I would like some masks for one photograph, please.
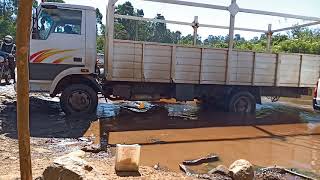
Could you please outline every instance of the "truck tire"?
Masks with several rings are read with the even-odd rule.
[[[98,102],[97,92],[93,90],[93,88],[83,84],[74,84],[65,88],[62,93],[60,99],[60,105],[62,109],[67,115],[86,116],[91,115],[96,112],[96,110]]]
[[[228,112],[230,112],[242,114],[255,114],[256,108],[256,98],[250,93],[246,91],[241,91],[243,92],[238,92],[231,95],[228,105]]]

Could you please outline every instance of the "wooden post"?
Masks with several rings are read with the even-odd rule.
[[[114,44],[114,19],[115,3],[118,1],[116,0],[109,0],[108,3],[106,15],[107,15],[106,20],[107,20],[106,24],[105,45],[105,63],[104,61],[105,67],[105,73],[107,73],[107,80],[112,80],[112,73],[113,68],[112,68]]]
[[[229,7],[230,17],[229,34],[228,54],[227,58],[226,77],[226,84],[228,84],[230,83],[231,71],[230,73],[231,68],[230,65],[232,58],[232,54],[234,41],[234,37],[235,21],[235,17],[238,12],[239,8],[237,5],[236,0],[232,0],[231,5]]]
[[[272,33],[273,35],[272,30],[272,25],[270,24],[268,25],[267,40],[267,52],[271,53],[269,52],[271,52],[271,45]]]
[[[32,8],[33,0],[20,0],[18,9],[17,30],[17,52],[17,91],[17,124],[18,134],[19,148],[20,166],[21,180],[32,180],[31,154],[30,151],[30,141],[29,118],[29,68],[28,70],[29,58],[30,28],[31,24]]]
[[[198,29],[199,25],[198,18],[198,16],[196,16],[194,17],[193,26],[192,26],[194,30],[193,39],[194,37],[193,41],[193,45],[196,46],[197,44]]]

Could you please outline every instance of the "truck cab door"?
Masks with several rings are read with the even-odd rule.
[[[50,84],[58,74],[70,68],[77,67],[85,67],[86,39],[85,36],[86,31],[85,24],[85,10],[73,9],[66,9],[53,6],[47,7],[42,5],[41,10],[36,21],[37,23],[33,30],[30,45],[30,57],[29,61],[30,73],[30,82],[35,81],[38,83],[42,82]],[[49,88],[42,85],[42,88],[36,88],[33,90],[45,91]],[[33,89],[31,85],[31,90]]]

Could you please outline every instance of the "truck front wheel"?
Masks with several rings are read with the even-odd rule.
[[[96,112],[98,101],[97,93],[90,87],[86,85],[82,84],[74,84],[69,86],[64,89],[60,98],[60,104],[63,111],[68,115],[90,115]]]
[[[228,111],[230,112],[244,114],[254,114],[256,110],[256,100],[254,96],[251,93],[245,91],[239,92],[238,92],[231,95],[228,105]]]

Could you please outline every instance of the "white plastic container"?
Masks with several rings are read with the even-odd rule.
[[[121,172],[135,172],[139,171],[140,157],[140,152],[141,146],[137,144],[135,145],[122,145],[118,144],[116,149],[115,166],[115,170]]]

